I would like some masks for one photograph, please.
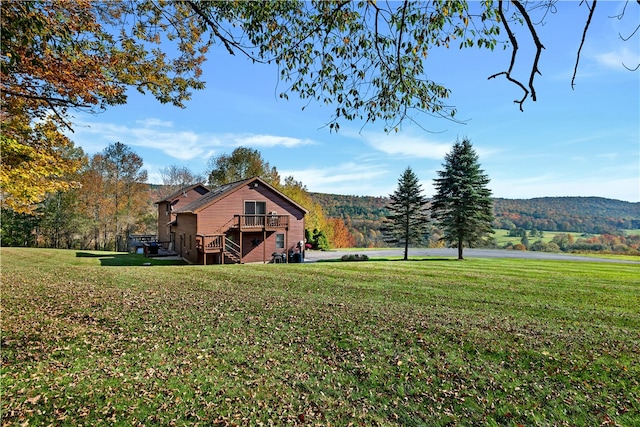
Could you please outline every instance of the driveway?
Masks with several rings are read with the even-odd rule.
[[[636,261],[622,260],[582,256],[574,254],[540,252],[534,251],[523,251],[496,249],[471,249],[465,248],[463,254],[465,258],[502,258],[525,259],[594,262],[623,263],[632,264],[640,264],[640,259]],[[371,258],[382,258],[403,255],[403,249],[397,248],[392,249],[370,249],[357,251],[357,250],[305,251],[305,262],[313,262],[323,260],[340,259],[343,255],[354,254],[364,254]],[[429,256],[430,257],[457,258],[457,248],[419,248],[413,249],[409,248],[409,257]]]

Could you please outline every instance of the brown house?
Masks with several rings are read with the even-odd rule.
[[[177,202],[168,216],[162,209],[167,209],[166,204],[174,203],[175,199],[168,198],[159,204],[159,217],[165,214],[165,218],[175,215],[168,227],[169,246],[187,261],[198,264],[251,263],[249,262],[287,261],[287,255],[293,252],[299,261],[304,239],[304,218],[307,210],[258,177],[248,179],[228,184],[206,192],[189,203]],[[207,187],[197,186],[185,191],[185,200]],[[273,254],[286,254],[282,258]],[[160,241],[160,227],[158,231]]]

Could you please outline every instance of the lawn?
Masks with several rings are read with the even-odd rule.
[[[501,259],[386,261],[335,263],[202,266],[142,265],[136,256],[87,252],[4,248],[0,251],[2,266],[2,425],[286,425],[545,425],[640,425],[640,265]]]

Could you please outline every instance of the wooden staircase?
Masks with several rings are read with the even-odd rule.
[[[235,263],[240,263],[241,259],[240,252],[240,246],[236,243],[227,237],[225,237],[225,243],[223,255],[230,259]]]

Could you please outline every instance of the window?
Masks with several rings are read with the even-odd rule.
[[[285,245],[285,236],[283,233],[279,233],[277,234],[276,235],[276,249],[284,249]]]
[[[244,210],[245,215],[266,215],[266,202],[262,201],[245,201]]]

